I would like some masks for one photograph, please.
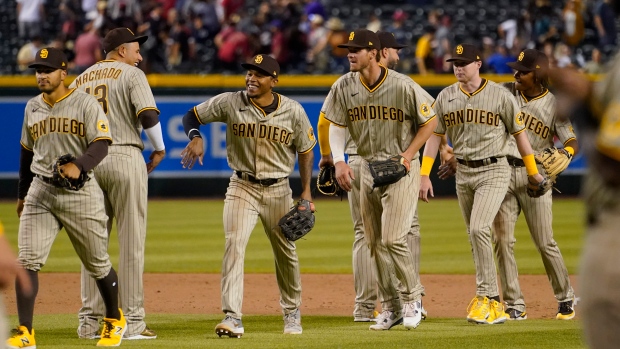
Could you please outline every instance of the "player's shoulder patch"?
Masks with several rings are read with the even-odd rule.
[[[426,117],[427,116],[429,116],[431,112],[431,107],[425,102],[424,102],[420,105],[419,110],[420,114]]]
[[[312,127],[309,127],[307,134],[309,139],[312,141],[316,140],[315,139],[314,132]]]
[[[522,112],[517,113],[516,117],[515,115],[515,120],[516,124],[520,126],[524,125],[525,115],[525,113],[521,111]]]
[[[107,121],[103,120],[98,120],[97,123],[97,129],[102,132],[107,133],[109,132],[109,127]]]

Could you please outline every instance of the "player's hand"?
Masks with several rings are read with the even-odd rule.
[[[183,166],[183,168],[192,169],[198,159],[199,164],[203,165],[204,150],[203,141],[202,137],[194,137],[188,144],[184,150],[180,154],[182,157],[181,163]]]
[[[19,264],[15,255],[9,245],[8,241],[5,236],[0,236],[0,290],[5,288],[14,282],[14,276],[16,276],[22,290],[23,290],[28,294],[30,294],[32,289],[31,286],[30,279],[25,269]]]
[[[352,190],[351,181],[355,179],[352,169],[344,161],[340,161],[335,164],[335,172],[338,183],[341,188],[348,192]]]
[[[410,161],[411,157],[410,157],[404,153],[399,154],[404,158],[405,162],[404,160],[403,164],[405,167],[408,174],[410,170]]]
[[[318,165],[319,167],[319,169],[329,166],[334,166],[332,154],[329,155],[322,155]]]
[[[453,148],[452,147],[448,145],[444,145],[440,150],[440,155],[441,165],[445,164],[446,162],[451,160],[454,156]]]
[[[302,199],[309,201],[310,203],[311,212],[315,213],[315,206],[313,202],[312,201],[312,196],[309,194],[303,194],[299,197]],[[305,210],[305,206],[298,206],[298,209],[301,210]]]
[[[26,201],[22,199],[18,199],[17,202],[17,209],[16,209],[18,217],[21,217],[22,212],[23,212],[25,202]]]
[[[147,173],[151,173],[160,163],[164,158],[166,153],[165,150],[157,151],[154,150],[150,155],[149,158],[151,161],[146,164],[147,172]]]
[[[439,166],[438,171],[438,175],[440,179],[444,180],[448,178],[452,177],[456,174],[457,168],[457,162],[456,157],[452,156],[452,157],[448,159],[444,162],[442,158],[442,164]]]
[[[533,181],[529,181],[532,183],[539,183],[543,182],[544,178],[540,173],[538,173],[532,176],[529,176],[528,181],[529,179],[530,178],[535,180]]]
[[[428,203],[429,201],[429,197],[434,197],[433,189],[431,181],[429,177],[430,176],[421,176],[420,188],[419,193],[419,199],[423,200],[423,201]]]
[[[81,170],[72,162],[69,162],[69,163],[59,166],[59,171],[60,173],[64,178],[75,179],[79,178],[81,174]]]

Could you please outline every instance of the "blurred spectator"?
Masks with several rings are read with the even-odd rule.
[[[432,46],[431,44],[433,41],[436,29],[433,26],[429,25],[425,27],[424,33],[418,40],[416,46],[415,54],[416,62],[419,74],[424,75],[428,74],[435,73],[435,63]]]
[[[331,59],[330,60],[330,72],[334,74],[339,74],[349,70],[348,53],[348,49],[344,48],[339,48],[338,45],[347,43],[348,41],[349,33],[344,30],[344,25],[338,17],[332,17],[326,22],[325,26],[328,30],[327,37],[327,42],[329,46]]]
[[[81,0],[81,11],[87,15],[91,14],[96,14],[97,12],[97,4],[98,0]]]
[[[23,74],[29,74],[33,73],[29,70],[28,66],[35,58],[37,51],[44,47],[42,38],[39,36],[34,36],[31,40],[25,44],[19,49],[16,59],[18,67],[19,72]]]
[[[551,4],[550,0],[535,0],[534,7],[530,13],[532,14],[533,28],[533,37],[537,43],[543,43],[548,40],[552,39],[555,40],[555,37],[558,33],[557,27],[558,25],[558,20],[555,14],[554,9]]]
[[[392,23],[387,27],[386,31],[393,33],[397,41],[403,43],[408,42],[407,37],[407,33],[404,27],[404,23],[407,18],[407,14],[401,9],[396,9],[392,16]]]
[[[107,8],[107,1],[103,0],[99,0],[96,5],[97,11],[93,19],[93,26],[99,30],[99,34],[107,33],[110,29],[111,30],[117,27],[113,22],[112,18],[108,15]]]
[[[150,11],[144,23],[138,27],[138,32],[141,35],[147,35],[148,37],[147,41],[141,45],[141,54],[143,57],[142,67],[145,73],[156,72],[165,72],[166,60],[165,50],[161,50],[165,45],[163,37],[168,35],[163,34],[165,31],[166,23],[163,16],[164,7],[161,5],[156,3]]]
[[[71,62],[73,62],[75,55],[72,49],[73,47],[73,42],[71,41],[66,42],[64,39],[62,34],[58,34],[53,40],[51,40],[49,44],[44,46],[52,47],[63,51],[65,54],[67,58],[70,63],[69,64],[71,67]],[[71,48],[70,48],[66,46],[71,46]]]
[[[168,49],[167,56],[168,70],[176,72],[188,72],[190,62],[193,58],[190,49],[190,30],[188,27],[184,18],[179,18],[171,28],[167,44]]]
[[[319,15],[312,15],[308,18],[310,19],[311,27],[308,39],[308,48],[306,60],[307,66],[308,67],[307,72],[312,73],[324,74],[328,72],[327,69],[329,61],[329,51],[325,48],[327,48],[328,29],[323,26],[323,18]]]
[[[117,26],[118,27],[136,28],[138,24],[142,23],[142,12],[139,0],[107,0],[107,10],[110,16]]]
[[[555,55],[555,44],[550,40],[548,40],[543,43],[543,47],[542,50],[548,58],[549,60],[549,64],[550,68],[557,68],[557,59]]]
[[[217,33],[220,29],[220,25],[218,17],[216,11],[216,7],[213,0],[194,0],[188,1],[187,12],[183,12],[186,18],[192,18],[196,16],[200,16],[204,27],[211,33]]]
[[[42,34],[42,24],[45,19],[45,12],[44,10],[45,0],[16,0],[17,5],[18,23],[18,34],[21,39],[31,39],[35,37],[40,37]],[[9,2],[4,2],[5,6]]]
[[[221,0],[220,5],[223,12],[220,20],[221,22],[228,21],[233,14],[237,14],[241,11],[245,4],[245,0]]]
[[[617,34],[615,23],[615,13],[611,2],[614,0],[599,0],[596,4],[594,10],[594,22],[599,38],[599,48],[605,53],[610,50],[610,46],[615,45]]]
[[[582,13],[582,6],[580,0],[567,0],[564,8],[562,12],[563,26],[563,33],[562,37],[564,42],[570,46],[575,46],[579,45],[584,37],[585,33],[584,23]]]
[[[587,61],[582,69],[581,68],[582,72],[589,74],[600,74],[604,73],[604,66],[602,63],[602,56],[601,51],[597,48],[593,48],[591,55],[591,60]]]
[[[516,57],[509,54],[508,49],[503,41],[498,41],[496,48],[495,53],[488,57],[485,63],[486,63],[487,67],[491,73],[502,74],[512,74],[512,70],[507,64],[508,62],[512,62],[516,61]]]
[[[570,47],[565,44],[561,42],[556,44],[554,55],[556,60],[556,64],[558,68],[566,68],[574,66],[572,62],[571,53]]]
[[[79,23],[80,19],[83,18],[83,13],[82,13],[79,0],[63,0],[59,5],[61,28],[62,35],[65,40],[73,40],[77,37],[78,33]]]
[[[377,15],[374,12],[369,15],[369,21],[365,29],[375,32],[377,32],[381,30],[382,24],[380,20]]]
[[[449,15],[442,15],[440,18],[436,26],[436,30],[432,44],[434,52],[434,61],[435,59],[434,69],[436,73],[451,73],[452,71],[450,64],[445,61],[452,50],[453,37],[451,33],[451,19]]]
[[[238,64],[245,62],[252,57],[249,40],[247,35],[241,31],[237,30],[236,25],[240,19],[238,15],[234,15],[229,18],[228,24],[224,26],[222,30],[217,34],[214,40],[215,43],[218,48],[217,56],[220,67],[227,72],[235,73],[240,72],[240,65]]]
[[[304,14],[309,18],[310,15],[319,15],[323,18],[327,17],[326,16],[326,12],[324,7],[320,0],[305,0],[306,5],[304,7]]]
[[[90,22],[84,27],[85,31],[79,35],[75,42],[74,49],[75,57],[73,63],[74,66],[71,72],[73,74],[79,75],[89,67],[95,63],[103,59],[101,39],[98,29]]]
[[[286,36],[283,30],[284,29],[282,20],[276,19],[270,23],[270,29],[272,33],[271,48],[271,56],[276,59],[280,66],[281,70],[287,72],[290,57],[289,53],[289,49]]]

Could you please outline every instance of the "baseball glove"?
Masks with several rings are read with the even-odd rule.
[[[396,155],[386,160],[370,162],[369,167],[373,180],[373,188],[384,186],[398,182],[401,178],[408,174],[409,168],[409,161],[401,155]]]
[[[311,209],[310,201],[304,199],[300,199],[293,208],[280,219],[278,225],[279,225],[284,236],[290,241],[295,241],[301,238],[311,231],[315,223],[315,217]],[[305,208],[300,210],[300,206]]]
[[[64,176],[64,175],[60,170],[60,166],[67,164],[76,160],[75,156],[71,154],[65,154],[56,159],[56,161],[53,166],[52,178],[53,184],[57,187],[73,190],[77,191],[81,189],[90,178],[86,172],[82,171],[80,175],[77,179],[72,179]]]
[[[527,189],[527,193],[529,197],[536,198],[540,197],[552,188],[555,181],[548,178],[544,178],[542,182],[538,183],[533,183],[529,178],[528,180]]]
[[[339,196],[343,194],[343,190],[340,187],[336,179],[335,172],[335,166],[326,166],[320,169],[317,180],[317,187],[318,191],[325,195],[332,196]]]
[[[535,155],[535,158],[538,163],[542,165],[545,170],[547,177],[553,179],[554,183],[556,177],[567,168],[571,161],[572,155],[563,149],[558,149],[554,147],[550,147],[545,149],[541,152]]]

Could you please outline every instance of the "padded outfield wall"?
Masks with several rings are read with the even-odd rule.
[[[181,118],[190,108],[218,93],[244,89],[244,77],[239,75],[210,75],[206,76],[182,75],[149,75],[148,79],[155,95],[158,107],[161,112],[160,118],[167,150],[166,157],[149,179],[149,195],[155,197],[192,197],[223,196],[230,176],[232,172],[227,164],[225,142],[225,124],[215,123],[200,127],[205,141],[205,157],[203,166],[198,165],[191,171],[183,169],[180,164],[180,153],[188,142],[183,130]],[[0,76],[0,118],[1,122],[0,133],[0,198],[11,199],[16,198],[19,161],[19,144],[25,104],[29,98],[38,94],[34,76]],[[320,107],[331,85],[339,76],[333,75],[315,76],[285,76],[281,78],[275,91],[299,101],[306,111],[313,125],[317,124]],[[575,195],[579,192],[581,174],[585,171],[585,158],[578,154],[558,183],[559,190],[565,195]],[[431,95],[436,96],[441,89],[455,81],[453,75],[436,75],[434,76],[411,76],[414,80],[424,87]],[[442,181],[436,178],[434,169],[431,176],[434,184],[436,196],[455,195],[454,180]],[[494,81],[512,81],[512,76],[508,75],[485,76]],[[299,194],[300,188],[298,174],[293,174],[291,181],[294,191]],[[315,164],[314,175],[318,173],[319,146],[315,147]],[[146,147],[144,154],[147,161],[150,152],[149,143],[143,133]],[[72,76],[66,82],[72,81]]]

